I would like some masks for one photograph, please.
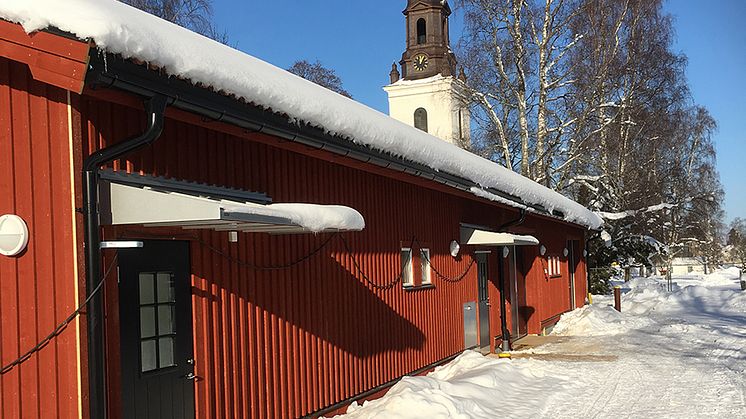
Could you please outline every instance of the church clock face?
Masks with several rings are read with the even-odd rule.
[[[417,54],[413,59],[413,64],[414,70],[419,72],[423,71],[428,68],[429,61],[427,55],[423,54]]]

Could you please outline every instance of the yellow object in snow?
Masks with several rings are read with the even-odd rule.
[[[508,352],[500,352],[499,354],[498,352],[498,357],[501,358],[505,358],[509,359],[511,358],[511,354]]]
[[[588,293],[588,298],[589,304],[593,304],[592,298],[592,294],[590,293]]]

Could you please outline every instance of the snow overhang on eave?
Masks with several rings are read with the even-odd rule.
[[[267,134],[309,147],[395,171],[406,173],[465,192],[473,193],[471,189],[478,188],[505,199],[503,203],[515,208],[530,207],[539,214],[562,219],[564,214],[557,211],[549,211],[541,205],[524,202],[521,198],[493,188],[483,188],[475,182],[454,174],[433,169],[423,164],[330,134],[321,128],[289,120],[288,116],[264,109],[231,96],[195,85],[186,80],[166,76],[145,66],[111,53],[92,50],[91,61],[86,83],[89,88],[115,88],[147,98],[157,93],[166,95],[174,100],[171,106],[215,121],[219,121],[258,133]]]
[[[147,227],[179,227],[185,229],[208,229],[220,231],[260,232],[274,234],[292,234],[349,231],[361,231],[366,225],[360,212],[346,206],[293,203],[262,204],[254,202],[223,199],[215,197],[221,188],[216,188],[215,193],[209,194],[209,185],[198,185],[202,189],[206,189],[209,196],[185,193],[145,184],[135,185],[130,175],[127,184],[105,179],[101,183],[102,225],[139,225]],[[184,189],[195,185],[183,183]]]
[[[473,226],[466,225],[462,225],[460,229],[461,245],[494,246],[522,246],[539,245],[539,240],[532,236],[528,235],[519,235],[508,233],[491,231]]]

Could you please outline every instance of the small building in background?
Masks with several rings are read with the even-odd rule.
[[[678,257],[672,259],[671,263],[672,275],[699,274],[704,274],[708,273],[708,266],[703,257]]]

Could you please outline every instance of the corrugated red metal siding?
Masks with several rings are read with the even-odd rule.
[[[535,218],[527,220],[526,225],[547,249],[545,257],[540,257],[538,247],[525,247],[524,252],[524,263],[531,267],[526,278],[527,298],[529,305],[536,309],[529,320],[529,333],[542,333],[541,324],[556,318],[561,314],[584,304],[586,284],[585,273],[585,259],[581,258],[575,278],[576,307],[571,307],[569,283],[570,279],[569,273],[568,258],[563,256],[563,250],[567,245],[567,240],[580,240],[581,254],[584,244],[584,229],[559,223],[554,223],[548,220]],[[547,256],[560,256],[562,276],[558,277],[547,277],[544,272],[547,265]]]
[[[25,65],[0,58],[0,180],[0,214],[10,213],[19,215],[27,222],[30,234],[28,249],[20,256],[12,258],[0,256],[0,361],[4,366],[33,346],[76,308],[75,289],[77,285],[71,178],[67,94],[64,90],[34,81]],[[21,365],[0,378],[0,416],[7,418],[75,418],[80,417],[76,325],[72,323],[62,334]]]
[[[218,123],[189,124],[169,118],[161,139],[148,149],[113,166],[118,169],[266,192],[277,202],[302,202],[349,205],[362,213],[367,225],[363,232],[343,234],[353,252],[349,255],[338,237],[316,255],[293,268],[277,270],[252,269],[245,264],[268,266],[286,264],[312,252],[325,242],[329,235],[273,236],[241,233],[238,244],[228,243],[227,233],[121,228],[107,230],[107,236],[191,238],[193,300],[196,374],[204,379],[195,383],[198,417],[296,417],[311,413],[463,350],[462,303],[476,300],[476,269],[474,265],[462,282],[449,283],[433,275],[434,289],[403,290],[400,284],[384,291],[368,283],[355,268],[352,256],[375,285],[385,285],[395,279],[400,269],[400,247],[409,246],[412,237],[430,246],[433,266],[448,277],[456,277],[471,263],[470,248],[456,261],[448,254],[449,241],[459,238],[459,222],[477,223],[495,228],[518,213],[398,180],[398,174],[387,177],[262,144],[267,139],[246,133],[240,138],[222,132],[231,130]],[[142,112],[91,98],[80,103],[87,149],[91,150],[141,131]],[[117,308],[115,288],[107,289],[107,306]],[[118,335],[109,334],[109,352],[116,351]],[[119,316],[108,312],[109,326],[116,325]],[[115,355],[109,365],[112,370],[117,368]],[[111,382],[114,391],[119,383]]]
[[[172,231],[182,237],[196,234],[200,241],[192,241],[196,373],[204,379],[195,386],[198,417],[293,417],[311,413],[462,350],[462,302],[475,300],[475,269],[461,283],[449,284],[434,278],[436,289],[403,290],[400,284],[382,291],[364,282],[338,238],[309,260],[290,269],[266,271],[239,266],[210,248],[214,248],[235,258],[260,266],[282,265],[306,255],[326,241],[329,235],[279,236],[242,234],[238,244],[228,243],[226,233]],[[455,277],[470,265],[469,255],[455,263],[448,253],[449,241],[458,238],[458,222],[464,217],[458,198],[345,167],[169,120],[162,139],[151,149],[130,160],[118,163],[118,168],[268,192],[276,202],[306,202],[344,204],[358,209],[368,222],[365,232],[344,234],[362,270],[379,286],[394,280],[400,271],[399,249],[413,238],[431,244],[432,264],[444,274]],[[89,148],[96,148],[112,139],[120,139],[141,129],[138,111],[100,102],[84,102],[81,109],[87,121],[84,128]],[[154,231],[119,229],[115,234],[148,236]],[[117,336],[109,334],[109,353],[116,351]],[[112,284],[108,290],[108,307],[115,308]],[[106,312],[111,322],[117,315]]]

